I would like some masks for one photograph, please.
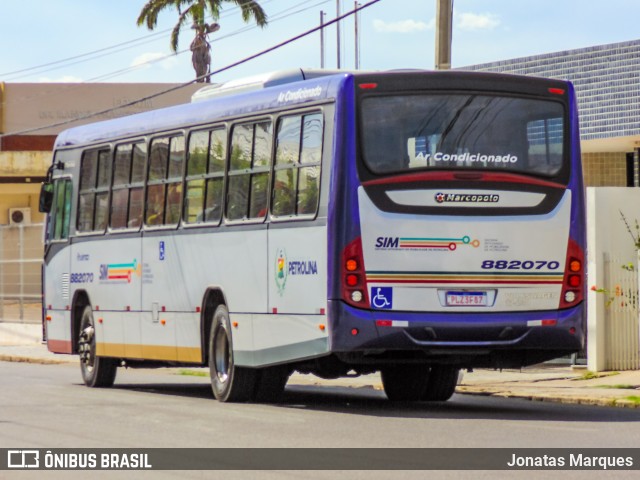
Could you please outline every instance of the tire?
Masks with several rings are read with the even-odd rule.
[[[96,356],[96,348],[95,325],[91,306],[88,305],[84,308],[80,322],[80,330],[78,333],[78,350],[80,354],[80,367],[83,380],[86,386],[94,388],[111,387],[114,383],[116,376],[118,363],[116,359]]]
[[[460,370],[459,368],[451,366],[432,366],[429,378],[423,397],[423,400],[428,401],[446,401],[450,399],[454,392],[456,387]]]
[[[225,305],[219,305],[215,311],[212,320],[208,345],[208,353],[211,384],[214,397],[220,402],[241,402],[251,400],[255,392],[257,380],[257,370],[249,368],[236,366],[234,362],[232,336],[228,311]]]
[[[417,401],[422,400],[428,383],[430,371],[428,367],[421,365],[406,365],[390,367],[381,370],[381,377],[385,393],[390,401]]]
[[[258,370],[258,379],[253,400],[262,403],[278,403],[281,399],[287,382],[291,374],[291,370],[285,366],[275,366],[261,369]]]

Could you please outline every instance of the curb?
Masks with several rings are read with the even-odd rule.
[[[530,394],[501,390],[492,390],[488,389],[482,390],[467,390],[465,387],[461,388],[458,387],[455,392],[459,394],[485,396],[503,398],[512,398],[533,401],[565,404],[595,406],[606,407],[629,408],[640,408],[640,404],[626,399],[610,397],[601,398],[597,398],[585,396],[558,396],[542,394]]]
[[[61,360],[42,358],[28,357],[30,356],[12,355],[0,354],[0,361],[20,363],[40,364],[47,365],[53,365],[73,363],[72,361],[68,360]]]

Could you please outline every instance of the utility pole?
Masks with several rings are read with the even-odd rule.
[[[360,42],[359,33],[359,18],[360,12],[356,11],[354,17],[355,39],[355,70],[359,70],[360,66],[360,50],[359,46]],[[354,9],[356,10],[362,5],[356,0],[354,3]]]
[[[320,11],[320,27],[321,25],[320,34],[320,65],[321,69],[325,69],[325,49],[324,26],[324,17],[325,15],[324,11]]]
[[[451,67],[452,23],[453,0],[436,0],[437,4],[436,19],[436,32],[435,55],[435,68],[439,70],[444,70],[452,68]]]
[[[336,22],[337,38],[337,69],[341,69],[341,25],[340,21]],[[340,17],[341,13],[341,0],[336,0],[336,5],[337,11],[336,18]]]

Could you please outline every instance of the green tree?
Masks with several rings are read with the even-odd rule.
[[[253,18],[258,26],[263,27],[267,25],[267,15],[257,1],[253,0],[149,0],[143,7],[137,20],[138,27],[144,24],[152,31],[157,25],[158,16],[161,11],[170,8],[176,8],[179,15],[178,20],[171,33],[170,45],[173,52],[177,52],[180,31],[182,27],[191,21],[192,27],[196,32],[195,37],[190,46],[192,53],[192,62],[198,82],[210,82],[209,74],[211,61],[210,50],[210,45],[207,39],[207,35],[216,31],[220,28],[218,22],[222,5],[228,3],[237,5],[240,9],[243,20],[247,23]],[[210,24],[205,21],[208,16],[214,21]]]

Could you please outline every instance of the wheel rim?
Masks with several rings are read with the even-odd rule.
[[[88,374],[92,373],[95,367],[96,353],[95,333],[91,332],[91,336],[88,340],[83,333],[83,330],[89,327],[93,327],[93,320],[90,315],[86,315],[83,319],[82,324],[84,326],[81,332],[79,340],[78,339],[79,350],[81,354],[81,366]]]
[[[221,383],[225,383],[228,379],[231,362],[230,356],[229,343],[226,331],[219,326],[216,331],[214,345],[214,358],[217,378]]]

